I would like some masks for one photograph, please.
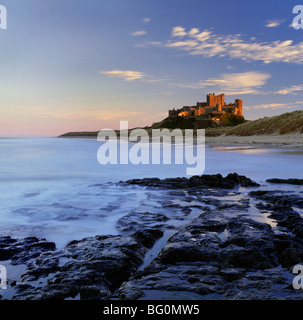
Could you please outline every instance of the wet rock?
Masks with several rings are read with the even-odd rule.
[[[299,185],[303,185],[303,179],[294,179],[296,178],[288,179],[272,178],[273,179],[268,179],[265,181],[269,183],[280,184],[286,184]]]
[[[227,269],[222,269],[220,273],[227,281],[233,281],[233,280],[241,278],[242,275],[244,274],[245,270],[243,269],[229,268],[225,268]]]
[[[147,248],[152,248],[152,247],[156,241],[157,240],[163,236],[163,231],[155,229],[146,229],[142,230],[139,230],[132,234],[132,238],[133,237],[144,246]]]
[[[266,201],[272,204],[270,207],[267,207],[267,210],[271,212],[269,216],[277,221],[278,226],[283,227],[287,229],[299,238],[303,238],[303,220],[300,214],[293,209],[292,206],[301,208],[303,205],[303,199],[297,195],[293,194],[288,194],[282,193],[278,191],[261,191],[259,190],[250,192],[249,195],[253,197],[261,200]]]
[[[170,219],[163,214],[159,213],[145,212],[131,212],[124,216],[117,221],[116,226],[119,231],[128,234],[128,235],[136,231],[144,229],[155,229],[162,230],[166,226],[166,222]]]
[[[225,177],[221,175],[205,175],[188,178],[156,179],[135,179],[128,182],[144,186],[169,189],[169,196],[160,201],[155,197],[157,205],[154,212],[142,212],[132,211],[117,221],[117,228],[122,235],[111,235],[91,237],[80,240],[71,241],[64,249],[56,250],[52,243],[32,237],[21,240],[8,237],[0,237],[0,255],[17,263],[26,263],[27,269],[19,281],[11,285],[15,291],[14,299],[31,299],[35,300],[54,299],[60,300],[72,298],[85,300],[116,299],[143,299],[165,297],[189,297],[197,299],[294,299],[301,294],[292,289],[290,270],[293,265],[303,262],[303,220],[295,208],[301,206],[302,199],[299,194],[274,190],[257,190],[244,195],[229,189],[239,186],[257,186],[253,181],[237,174],[230,174]],[[251,199],[260,201],[255,207],[277,222],[277,228],[248,218]],[[150,254],[154,245],[162,236],[164,245],[160,252],[156,250],[155,259],[142,270],[137,268],[143,263],[146,252]],[[179,223],[183,218],[187,222],[181,227]],[[178,197],[180,201],[170,201],[172,197]],[[161,204],[163,212],[158,212]],[[195,220],[191,217],[190,213],[195,215]],[[171,235],[166,243],[167,235]]]
[[[154,187],[168,189],[177,189],[200,188],[224,188],[231,189],[237,186],[250,187],[254,187],[259,186],[259,184],[244,176],[236,173],[232,173],[223,178],[221,174],[209,175],[193,176],[189,178],[169,178],[165,179],[153,178],[135,179],[129,180],[124,183],[129,184],[133,184],[150,187]]]
[[[148,296],[150,290],[160,290],[190,292],[204,296],[214,294],[223,295],[227,292],[228,299],[236,297],[244,297],[244,286],[248,283],[245,278],[250,270],[264,270],[279,267],[279,254],[283,252],[282,248],[285,244],[279,244],[281,249],[278,253],[275,234],[268,224],[258,222],[243,217],[231,218],[224,216],[219,212],[212,212],[212,215],[202,214],[188,225],[182,228],[170,238],[156,259],[142,271],[136,273],[120,287],[118,295],[122,300],[132,296],[132,292],[140,292],[140,297]],[[247,293],[247,298],[255,297],[260,290],[260,286],[256,281],[256,274],[254,280],[250,280],[249,284],[254,286],[252,290]],[[263,296],[273,297],[271,293],[265,289]],[[271,282],[268,275],[264,280]],[[237,285],[242,285],[240,289],[235,289]]]
[[[16,286],[18,294],[13,298],[17,299],[37,299],[41,300],[55,299],[60,300],[79,295],[81,299],[105,299],[109,298],[122,282],[129,278],[143,261],[146,248],[132,237],[116,236],[97,236],[87,238],[77,241],[72,241],[62,250],[55,252],[42,255],[35,260],[35,264],[22,275],[23,282]],[[24,287],[26,284],[31,285],[31,281],[36,280],[42,276],[48,276],[47,284],[41,287],[36,285],[31,287]],[[64,257],[62,265],[59,264]]]
[[[300,207],[298,208],[303,208],[303,198],[299,196],[296,194],[287,194],[286,192],[278,191],[256,190],[258,191],[252,191],[248,193],[251,197],[266,201],[273,204],[278,207],[278,206],[282,207],[289,206],[287,207],[293,206]]]
[[[43,252],[52,251],[56,249],[55,243],[46,241],[45,239],[39,239],[35,237],[29,237],[22,239],[13,239],[10,237],[0,237],[0,261],[8,260],[12,260],[12,264],[20,264],[25,263],[30,260],[39,256]]]

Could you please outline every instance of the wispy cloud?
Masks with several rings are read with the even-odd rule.
[[[110,77],[120,78],[126,81],[132,81],[137,80],[148,83],[157,83],[166,81],[170,80],[168,78],[158,77],[151,75],[143,74],[145,73],[137,71],[133,71],[127,70],[129,71],[121,70],[113,70],[109,71],[99,71],[100,74],[104,74],[105,76]]]
[[[127,70],[129,71],[121,70],[113,70],[109,71],[101,71],[98,73],[103,74],[108,77],[112,77],[121,78],[125,80],[126,81],[131,81],[141,79],[145,77],[144,73],[137,71],[133,71]]]
[[[291,94],[297,94],[297,92],[302,91],[303,91],[303,85],[294,85],[290,87],[286,87],[278,91],[274,92],[276,94],[280,94],[284,95]]]
[[[284,103],[277,103],[263,104],[251,106],[245,106],[245,110],[264,109],[273,109],[271,110],[280,109],[297,109],[298,107],[298,105],[303,105],[303,101],[294,101],[296,102]]]
[[[289,106],[289,104],[283,103],[271,103],[269,104],[263,104],[252,106],[248,107],[250,106],[244,107],[248,110],[257,109],[278,109],[285,108]]]
[[[241,34],[231,35],[219,35],[208,29],[201,31],[197,28],[193,28],[188,31],[182,26],[177,26],[172,29],[171,38],[164,43],[154,42],[155,45],[170,48],[179,49],[187,52],[191,55],[198,55],[209,58],[214,57],[227,57],[231,59],[238,59],[246,61],[261,61],[267,64],[275,62],[279,62],[301,64],[303,63],[303,42],[300,42],[294,45],[293,40],[258,42],[255,37],[250,37],[249,39],[245,39]],[[151,42],[140,45],[143,47],[153,46],[153,42]],[[278,23],[275,20],[275,25]],[[272,28],[274,24],[272,21]]]
[[[169,96],[175,93],[171,91],[164,91],[162,92],[161,93],[161,94]]]
[[[134,36],[142,36],[147,34],[148,33],[144,30],[137,30],[139,31],[132,32],[131,35]]]
[[[151,21],[151,19],[147,17],[142,20],[143,23],[147,23]]]
[[[184,30],[186,29],[180,26],[176,26],[178,27],[174,27],[172,31],[172,37],[182,37],[187,35],[186,31]]]
[[[280,26],[285,20],[277,19],[275,20],[268,20],[267,19],[266,24],[265,26],[269,28],[272,28]]]
[[[140,48],[147,48],[157,46],[161,47],[162,45],[163,47],[163,43],[158,41],[147,41],[145,42],[136,44],[135,47]]]
[[[197,89],[211,87],[215,90],[223,91],[227,94],[255,94],[260,93],[260,89],[266,82],[271,76],[270,74],[252,71],[248,72],[240,73],[230,73],[221,75],[221,77],[208,79],[196,82],[197,83],[181,84],[171,84],[174,86],[186,88]]]

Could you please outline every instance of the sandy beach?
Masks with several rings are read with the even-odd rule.
[[[214,137],[206,137],[206,144],[211,145],[217,144],[224,145],[245,145],[263,147],[261,146],[271,147],[269,146],[285,148],[294,147],[303,148],[303,134],[289,134],[281,135],[277,134],[275,135],[264,135],[242,136],[223,136],[225,135]]]

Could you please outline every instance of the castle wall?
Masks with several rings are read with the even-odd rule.
[[[208,94],[207,97],[207,105],[211,107],[216,107],[217,105],[218,104],[225,105],[225,95],[223,94],[219,94],[217,97],[214,93],[212,94]]]
[[[185,106],[182,108],[177,110],[173,109],[174,110],[169,110],[169,116],[189,116],[193,115],[196,116],[207,115],[212,113],[221,114],[228,113],[241,116],[243,117],[243,103],[242,99],[236,99],[234,103],[229,103],[231,104],[226,105],[225,101],[225,97],[224,93],[216,96],[213,92],[207,95],[207,102],[197,102],[196,106]]]

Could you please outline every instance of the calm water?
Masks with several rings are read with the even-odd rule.
[[[152,194],[157,197],[157,191],[149,191],[133,186],[123,187],[116,185],[116,182],[133,178],[154,177],[164,178],[169,177],[186,176],[187,164],[181,165],[115,165],[101,166],[97,160],[97,151],[101,144],[95,140],[81,139],[38,138],[32,139],[0,138],[0,235],[10,235],[14,237],[37,236],[56,242],[58,247],[62,247],[70,240],[98,234],[116,234],[115,221],[130,211],[136,209],[147,210],[154,206],[149,199]],[[267,178],[277,177],[284,178],[303,178],[302,162],[303,154],[297,150],[265,149],[206,147],[206,169],[204,173],[220,173],[224,175],[233,172],[245,175],[263,184]]]

